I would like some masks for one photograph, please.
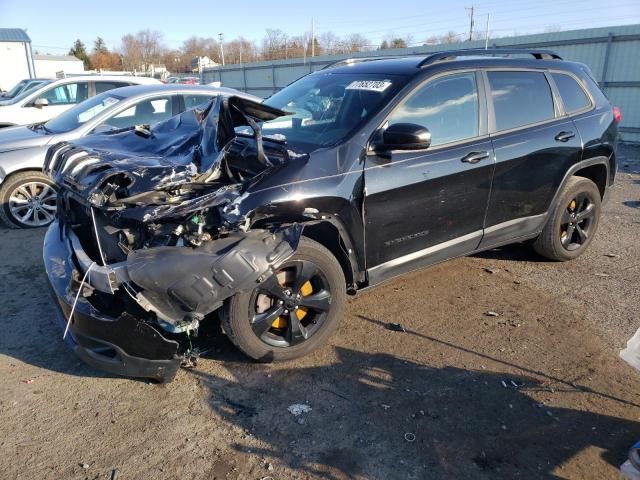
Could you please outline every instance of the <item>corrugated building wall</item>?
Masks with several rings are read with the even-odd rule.
[[[640,142],[640,25],[629,25],[499,38],[488,42],[491,47],[551,48],[566,59],[588,64],[613,104],[622,109],[621,137],[626,141]],[[202,74],[203,82],[221,81],[223,86],[234,88],[263,97],[267,97],[300,77],[338,60],[362,56],[425,54],[437,51],[465,48],[484,48],[485,41],[474,41],[461,43],[433,45],[398,49],[372,51],[346,55],[322,56],[263,62],[241,65],[230,65],[205,69]]]

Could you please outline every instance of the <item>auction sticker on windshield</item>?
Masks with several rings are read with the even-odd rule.
[[[346,90],[364,90],[371,91],[382,92],[389,87],[393,83],[388,80],[377,81],[379,80],[357,80],[349,84],[346,88]]]

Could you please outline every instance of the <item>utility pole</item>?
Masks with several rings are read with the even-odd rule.
[[[314,19],[312,16],[311,21],[311,57],[315,57],[315,34],[314,23]]]
[[[473,4],[470,8],[466,8],[466,10],[470,10],[470,21],[469,36],[468,40],[471,41],[472,39],[473,30],[474,24],[474,7]]]
[[[224,54],[223,43],[224,34],[223,33],[219,33],[220,49],[222,66],[226,65],[225,64]]]
[[[488,48],[489,34],[489,27],[490,15],[491,14],[487,13],[486,27],[485,42],[485,50],[489,49]]]

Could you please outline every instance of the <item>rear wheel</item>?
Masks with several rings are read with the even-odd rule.
[[[543,231],[535,241],[533,246],[537,253],[551,260],[562,261],[574,259],[584,252],[593,239],[598,226],[601,208],[601,197],[598,188],[591,180],[581,177],[571,177],[560,194],[558,202],[551,212],[551,215]]]
[[[8,226],[12,228],[35,228],[49,225],[55,217],[56,209],[56,192],[53,182],[40,172],[34,171],[16,173],[7,177],[0,187],[0,219]]]
[[[228,301],[223,316],[223,325],[226,333],[232,342],[249,357],[261,361],[278,361],[301,357],[320,347],[334,331],[342,318],[346,296],[345,278],[339,263],[327,249],[318,243],[303,237],[295,254],[268,279],[251,292],[237,294]]]

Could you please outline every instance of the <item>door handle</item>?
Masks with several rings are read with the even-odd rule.
[[[488,158],[490,154],[486,151],[480,151],[478,152],[471,152],[462,158],[461,161],[466,163],[475,164],[482,160]]]
[[[555,136],[555,140],[558,141],[562,142],[566,142],[571,139],[575,137],[575,133],[570,131],[562,131]]]

